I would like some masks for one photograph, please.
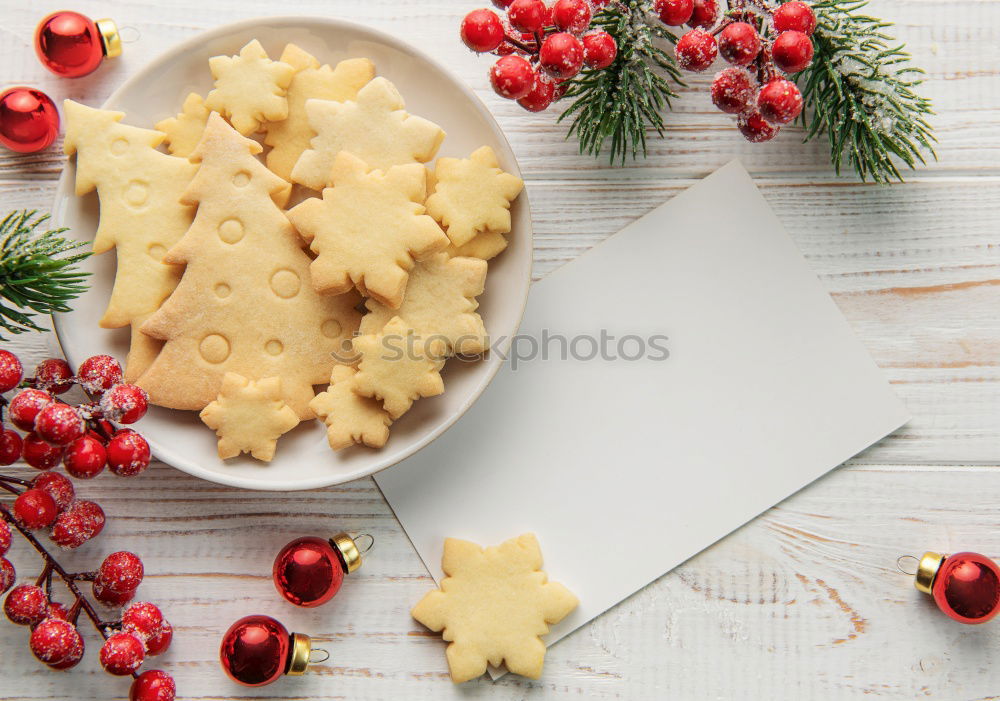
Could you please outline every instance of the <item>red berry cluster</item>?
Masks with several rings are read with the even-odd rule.
[[[565,93],[565,82],[577,75],[585,66],[594,70],[606,69],[617,56],[617,44],[611,35],[600,29],[590,30],[593,13],[609,0],[557,0],[550,6],[542,0],[493,0],[493,5],[507,13],[503,20],[491,9],[473,10],[462,20],[461,38],[471,50],[481,53],[492,53],[500,57],[490,69],[490,81],[496,93],[505,98],[516,100],[524,109],[535,112],[542,111]]]
[[[85,479],[95,477],[107,467],[119,476],[133,476],[142,472],[150,462],[150,448],[143,437],[131,429],[119,429],[112,423],[133,424],[146,413],[148,402],[146,392],[136,385],[124,383],[121,365],[112,356],[98,355],[84,360],[75,374],[63,359],[47,359],[37,366],[33,377],[24,379],[21,361],[9,351],[0,350],[0,393],[23,387],[9,402],[0,396],[0,406],[7,404],[9,419],[14,426],[28,433],[23,438],[15,431],[7,428],[0,433],[0,464],[8,465],[23,457],[25,463],[40,470],[49,470],[62,461],[68,473],[75,477]],[[77,383],[97,401],[73,407],[57,398]]]
[[[724,112],[738,115],[738,128],[747,140],[756,143],[770,140],[778,133],[780,126],[791,122],[802,112],[803,98],[797,86],[785,75],[799,72],[810,65],[814,51],[811,36],[817,23],[811,6],[799,0],[786,2],[773,9],[761,0],[733,0],[720,23],[717,0],[654,0],[654,11],[665,24],[676,26],[687,23],[692,29],[680,37],[674,50],[680,68],[695,72],[707,71],[719,54],[732,65],[715,75],[711,89],[713,103]]]

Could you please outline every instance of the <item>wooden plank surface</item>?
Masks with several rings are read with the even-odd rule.
[[[824,142],[803,145],[795,128],[763,147],[746,144],[725,117],[710,108],[704,76],[691,80],[648,160],[617,170],[578,154],[551,112],[532,116],[491,94],[485,84],[486,61],[467,54],[457,39],[458,20],[477,4],[461,0],[304,0],[293,7],[295,14],[344,17],[391,31],[444,61],[489,104],[510,139],[527,178],[536,229],[536,278],[573,258],[733,157],[740,157],[915,418],[902,430],[613,609],[551,649],[543,680],[480,681],[456,692],[447,678],[442,643],[410,620],[407,610],[432,583],[371,480],[302,494],[248,493],[203,483],[159,464],[137,482],[105,476],[80,488],[109,511],[109,527],[98,542],[67,557],[83,567],[113,548],[142,552],[150,571],[141,596],[162,603],[177,629],[175,644],[161,664],[178,678],[183,699],[262,698],[318,699],[557,698],[795,699],[882,698],[986,699],[1000,697],[1000,675],[990,669],[1000,650],[1000,636],[993,627],[962,627],[947,620],[893,568],[898,554],[970,548],[1000,557],[998,490],[1000,477],[1000,44],[1000,5],[988,0],[879,0],[871,12],[898,22],[897,29],[928,74],[927,94],[935,99],[939,158],[900,187],[869,187],[831,173]],[[55,98],[71,97],[96,106],[133,70],[197,31],[235,20],[282,12],[263,0],[76,2],[73,7],[94,17],[111,16],[140,35],[118,62],[78,81],[59,81],[42,70],[29,45],[35,22],[62,3],[1,0],[3,84],[36,84]],[[268,612],[323,641],[333,659],[302,678],[249,692],[223,680],[215,659],[219,637],[231,620],[251,611]],[[339,529],[373,532],[378,548],[331,605],[308,613],[277,602],[267,574],[274,552],[292,536]],[[69,675],[40,668],[26,647],[26,630],[0,622],[0,699],[120,699],[128,685],[98,671],[94,637],[85,662]],[[48,207],[63,160],[56,149],[28,158],[0,151],[0,198],[5,208]],[[50,353],[51,337],[31,334],[10,344],[30,365]],[[18,543],[11,557],[30,572],[30,553]],[[596,576],[614,576],[613,563],[595,561]]]

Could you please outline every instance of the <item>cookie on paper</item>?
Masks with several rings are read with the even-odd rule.
[[[380,333],[358,336],[353,341],[354,349],[360,356],[358,371],[354,378],[354,390],[362,396],[375,398],[382,401],[384,408],[392,419],[397,419],[410,409],[414,401],[419,398],[440,395],[445,389],[439,372],[444,364],[444,348],[440,344],[426,342],[418,336],[398,317],[394,317]]]
[[[457,684],[476,678],[486,671],[487,663],[498,666],[503,662],[509,671],[534,679],[540,678],[544,662],[545,646],[539,636],[548,632],[549,626],[562,620],[579,604],[578,599],[562,584],[549,581],[542,569],[542,556],[536,536],[529,533],[507,541],[499,546],[483,548],[474,543],[452,538],[445,539],[442,567],[446,576],[441,582],[440,589],[428,593],[412,610],[412,617],[431,630],[442,633],[442,638],[449,643],[446,653],[452,680]]]
[[[166,134],[166,142],[170,153],[176,156],[187,158],[194,150],[201,139],[206,124],[211,111],[205,106],[203,98],[196,93],[191,92],[186,98],[180,113],[173,117],[162,120],[155,125],[156,129]]]
[[[296,71],[287,90],[288,114],[284,121],[270,122],[265,125],[266,133],[265,144],[273,147],[266,157],[267,166],[284,179],[290,180],[293,167],[300,156],[309,146],[310,139],[316,134],[309,125],[305,104],[308,99],[343,101],[355,98],[358,91],[374,77],[374,64],[367,58],[356,58],[340,61],[334,69],[327,65],[321,65],[315,57],[293,44],[288,44],[280,57],[280,61],[292,66]]]
[[[467,257],[450,258],[446,253],[439,253],[415,265],[410,272],[404,300],[400,307],[394,310],[373,299],[366,300],[368,312],[361,320],[360,334],[378,334],[395,315],[418,335],[426,339],[440,339],[446,342],[449,353],[472,355],[484,352],[489,346],[486,330],[481,317],[476,311],[478,304],[475,298],[483,293],[487,271],[486,260]]]
[[[288,114],[286,91],[296,70],[286,63],[271,60],[258,40],[254,39],[243,47],[237,56],[216,56],[209,59],[209,66],[215,81],[215,87],[206,97],[204,103],[209,110],[218,112],[228,119],[234,128],[243,135],[249,135],[260,130],[263,123],[284,120]]]
[[[282,399],[280,377],[271,377],[253,381],[235,373],[226,373],[218,397],[200,412],[200,419],[218,434],[218,453],[220,458],[227,459],[235,457],[242,453],[249,453],[256,459],[267,462],[273,458],[278,438],[299,424],[299,417]]]
[[[469,159],[442,158],[437,161],[434,174],[435,190],[428,198],[426,204],[428,213],[444,226],[453,244],[459,247],[465,245],[482,232],[507,233],[511,230],[510,205],[523,189],[523,180],[500,169],[495,152],[489,146],[483,146],[472,153]]]
[[[385,170],[392,166],[427,162],[434,158],[445,136],[444,131],[434,123],[406,112],[403,99],[393,84],[384,78],[376,77],[359,91],[355,100],[344,101],[308,100],[305,105],[309,123],[316,135],[310,142],[311,147],[304,151],[292,171],[292,181],[316,190],[327,186],[329,173],[336,157],[342,151],[348,151],[374,168]]]
[[[333,450],[338,451],[356,444],[377,448],[384,446],[388,438],[392,420],[377,400],[357,394],[355,388],[356,369],[345,365],[338,365],[333,369],[328,390],[320,393],[309,403],[316,415],[327,424],[328,441]]]
[[[403,300],[409,272],[416,262],[443,250],[448,246],[448,238],[434,220],[423,212],[426,170],[421,164],[394,166],[384,172],[370,169],[365,163],[350,153],[341,152],[335,161],[330,176],[331,187],[324,189],[321,198],[310,198],[288,211],[288,217],[316,255],[310,270],[314,288],[322,294],[342,294],[353,287],[392,308],[398,308]]]

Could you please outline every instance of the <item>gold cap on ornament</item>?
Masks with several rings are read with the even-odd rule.
[[[932,552],[926,552],[920,559],[914,581],[915,588],[926,594],[931,594],[934,581],[938,572],[946,557],[947,556]]]
[[[362,561],[361,553],[353,539],[347,533],[341,532],[332,537],[330,540],[331,545],[336,549],[340,556],[347,573],[351,573],[360,568]]]
[[[114,58],[122,55],[122,42],[120,34],[116,24],[112,19],[106,18],[94,21],[99,33],[100,33],[104,53],[107,58]]]
[[[298,633],[292,633],[291,648],[289,662],[289,666],[286,674],[292,676],[298,676],[304,674],[309,664],[312,651],[311,644],[311,638],[306,635]]]

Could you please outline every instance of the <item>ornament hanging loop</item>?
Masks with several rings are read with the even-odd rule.
[[[323,663],[329,660],[331,656],[329,652],[322,648],[313,648],[310,652],[309,660],[308,661],[310,665],[315,664]]]
[[[366,533],[361,533],[354,537],[354,540],[358,550],[361,555],[365,555],[374,547],[375,540],[373,535]]]
[[[909,576],[913,576],[917,574],[919,564],[919,560],[917,557],[910,555],[903,555],[897,558],[896,563],[897,568],[900,572]],[[912,568],[908,569],[904,568],[903,561],[912,561],[916,563]]]

